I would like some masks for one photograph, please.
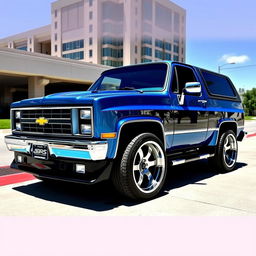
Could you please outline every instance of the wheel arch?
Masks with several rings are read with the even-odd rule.
[[[118,133],[116,147],[114,158],[116,158],[118,152],[120,148],[126,144],[127,143],[121,143],[128,141],[141,133],[147,133],[145,132],[151,133],[157,136],[162,142],[164,146],[165,151],[166,149],[166,142],[165,138],[164,127],[160,119],[156,118],[142,118],[136,119],[132,118],[134,119],[127,119],[119,121],[117,131],[118,129]],[[148,126],[150,123],[150,127]],[[128,131],[127,133],[125,132]]]
[[[238,126],[237,122],[234,120],[227,120],[220,122],[219,127],[219,129],[217,139],[217,143],[218,143],[220,136],[225,132],[229,130],[232,130],[235,134],[235,135],[237,139],[237,134]]]

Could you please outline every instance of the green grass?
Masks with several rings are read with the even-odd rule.
[[[0,119],[0,129],[10,129],[10,120],[8,119]]]
[[[256,116],[245,116],[245,120],[256,120]]]

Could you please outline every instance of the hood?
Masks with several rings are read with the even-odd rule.
[[[168,97],[158,97],[166,94],[162,92],[146,92],[142,93],[137,91],[106,91],[102,92],[82,91],[78,92],[67,92],[54,94],[39,98],[28,99],[13,103],[11,108],[46,106],[69,106],[86,105],[90,105],[97,104],[101,110],[107,109],[112,110],[122,108],[129,109],[133,106],[138,105],[136,106],[149,105],[168,104]]]

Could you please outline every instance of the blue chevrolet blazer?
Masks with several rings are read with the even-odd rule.
[[[236,165],[238,150],[237,141],[242,141],[244,134],[244,112],[240,98],[234,86],[228,77],[200,68],[176,62],[168,62],[164,61],[116,68],[103,72],[97,81],[87,91],[58,93],[40,98],[24,100],[11,104],[12,134],[5,137],[8,149],[15,152],[15,157],[12,166],[19,169],[33,174],[43,181],[57,180],[88,184],[94,184],[104,180],[111,179],[117,191],[132,199],[143,200],[155,197],[163,187],[169,167],[202,159],[208,159],[215,167],[218,172],[227,172],[233,170]]]

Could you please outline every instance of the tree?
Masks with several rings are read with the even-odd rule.
[[[256,107],[256,88],[251,89],[253,90],[247,90],[243,95],[243,102],[245,109],[245,113],[250,116],[255,115]]]

